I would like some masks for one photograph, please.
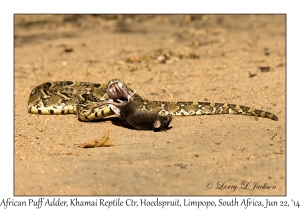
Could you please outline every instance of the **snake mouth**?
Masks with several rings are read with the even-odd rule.
[[[111,100],[118,103],[121,101],[129,101],[133,92],[132,90],[127,87],[124,83],[117,79],[114,79],[109,82],[107,90],[107,94],[110,101]]]

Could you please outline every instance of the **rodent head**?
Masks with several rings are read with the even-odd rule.
[[[167,116],[162,115],[158,115],[158,119],[154,122],[153,127],[154,131],[163,131],[168,129],[169,125],[172,120],[172,116],[170,115],[165,115]]]

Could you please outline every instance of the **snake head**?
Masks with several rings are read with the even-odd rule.
[[[118,79],[112,79],[108,84],[107,90],[107,94],[109,99],[114,101],[115,102],[130,101],[135,92],[133,91],[121,81]]]

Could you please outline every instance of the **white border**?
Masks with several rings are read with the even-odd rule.
[[[3,0],[0,5],[1,15],[0,21],[1,31],[0,35],[1,57],[1,81],[0,85],[1,105],[1,120],[2,124],[1,129],[3,132],[1,141],[0,162],[1,167],[0,190],[1,199],[9,197],[13,199],[13,125],[13,112],[14,112],[13,99],[13,14],[18,13],[124,13],[173,13],[177,14],[182,13],[266,13],[276,13],[287,14],[287,116],[287,156],[288,160],[287,169],[287,197],[272,197],[273,200],[297,200],[300,187],[299,176],[299,146],[300,138],[298,138],[299,122],[300,118],[299,113],[299,74],[300,70],[299,66],[300,58],[299,34],[300,18],[297,1],[273,1],[269,0],[265,1],[224,1],[220,0],[216,1],[160,1],[156,0],[148,1],[87,1],[87,0],[79,2],[73,1],[42,1],[38,0],[32,1],[11,1]],[[218,201],[221,197],[200,197],[201,200],[213,200]],[[15,197],[16,201],[30,198]],[[263,200],[263,197],[255,197],[259,200]],[[64,197],[63,200],[68,200],[68,197]],[[228,197],[224,199],[230,200],[232,198]],[[139,196],[134,198],[138,200]],[[237,199],[243,199],[242,196]]]

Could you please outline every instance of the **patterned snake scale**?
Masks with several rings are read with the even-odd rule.
[[[127,95],[131,95],[134,91],[131,89],[118,79],[113,79],[107,84],[101,84],[84,82],[68,81],[61,81],[47,82],[36,87],[31,92],[28,103],[28,112],[34,114],[51,114],[55,115],[60,114],[77,114],[78,118],[83,121],[91,121],[101,119],[116,114],[108,105],[98,106],[102,103],[109,100],[126,100]],[[153,101],[142,98],[139,94],[135,94],[134,101],[138,103],[141,110],[147,110],[152,111],[161,109],[160,114],[165,115],[187,116],[204,115],[227,114],[234,114],[251,116],[268,118],[274,120],[278,120],[277,116],[269,112],[235,104],[203,102],[179,102],[157,101]],[[108,91],[112,84],[118,84],[121,90],[124,92],[122,96],[114,95]]]

